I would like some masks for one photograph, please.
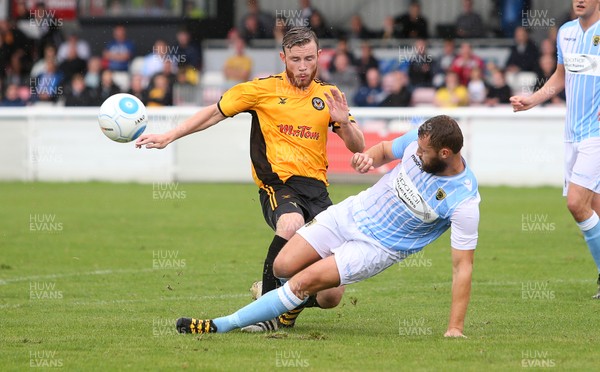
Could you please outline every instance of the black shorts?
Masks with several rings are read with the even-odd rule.
[[[311,221],[317,214],[331,206],[332,202],[330,198],[325,184],[321,181],[315,179],[298,176],[292,176],[286,182],[273,185],[267,185],[259,190],[261,204],[265,220],[270,227],[275,230],[278,219],[283,214],[296,212],[303,215],[305,222]]]

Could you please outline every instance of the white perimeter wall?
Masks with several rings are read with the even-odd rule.
[[[144,182],[195,181],[218,181],[251,182],[249,148],[250,116],[244,113],[229,119],[203,132],[184,138],[161,150],[135,149],[133,144],[121,144],[110,141],[101,133],[96,120],[97,108],[28,107],[0,109],[0,132],[3,138],[0,148],[0,180],[47,181],[88,181],[92,180]],[[458,120],[465,136],[464,155],[482,185],[538,186],[543,185],[561,186],[563,171],[563,130],[564,108],[537,108],[527,112],[513,114],[510,107],[443,110],[438,108],[419,107],[402,109],[351,109],[352,114],[362,123],[382,119],[392,122],[392,127],[408,128],[408,122],[440,114],[449,114]],[[164,132],[194,113],[196,108],[169,107],[160,109],[149,110],[149,126],[146,132]]]

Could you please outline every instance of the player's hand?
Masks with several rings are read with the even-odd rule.
[[[351,165],[357,172],[362,173],[366,173],[371,170],[374,169],[373,164],[373,159],[368,155],[364,153],[355,153],[351,159]]]
[[[136,148],[140,148],[144,146],[148,149],[154,148],[159,149],[165,148],[170,142],[169,137],[165,134],[143,134],[136,140],[135,144]]]
[[[513,110],[513,112],[524,111],[529,109],[533,107],[534,106],[531,101],[532,100],[528,97],[520,96],[514,96],[510,97],[510,102],[512,106]]]
[[[462,331],[456,328],[449,328],[444,335],[444,337],[461,338],[468,338],[464,335],[463,335]]]
[[[341,125],[348,124],[349,122],[349,110],[345,95],[344,93],[340,93],[337,89],[330,89],[331,95],[325,92],[324,94],[326,98],[327,105],[329,109],[331,119]]]

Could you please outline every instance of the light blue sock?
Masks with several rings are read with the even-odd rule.
[[[599,273],[600,271],[600,219],[596,213],[597,212],[593,212],[592,216],[588,219],[578,224],[584,235],[585,240],[592,255],[597,266]]]
[[[291,310],[303,303],[303,299],[297,298],[290,288],[288,283],[279,288],[268,292],[255,301],[244,307],[231,315],[212,320],[217,327],[217,333],[228,332],[236,328],[240,328],[260,322],[272,319],[282,314],[287,311]]]

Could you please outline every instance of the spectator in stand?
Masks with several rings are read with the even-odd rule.
[[[382,88],[384,97],[382,101],[379,105],[381,107],[406,107],[410,106],[412,95],[409,86],[409,81],[408,77],[404,72],[398,71],[393,71],[383,76],[382,83]]]
[[[522,25],[524,12],[531,9],[531,0],[496,0],[496,12],[494,13],[501,17],[501,32],[503,33],[502,37],[513,37],[514,30],[517,26]]]
[[[434,87],[439,87],[443,85],[445,81],[446,72],[450,69],[452,64],[456,58],[455,49],[455,43],[453,39],[446,39],[443,43],[442,54],[434,60],[432,65],[433,71],[433,80],[432,82]]]
[[[309,26],[315,33],[319,39],[329,39],[335,37],[332,27],[329,27],[325,21],[323,16],[320,11],[314,10],[311,15],[309,22]]]
[[[103,52],[103,57],[106,62],[108,69],[112,71],[128,71],[130,61],[132,60],[135,54],[135,50],[134,43],[126,38],[126,28],[122,25],[118,25],[113,28],[113,40],[109,42]]]
[[[277,18],[275,24],[273,31],[273,36],[275,40],[276,45],[281,45],[284,36],[288,29],[286,25],[286,20],[283,18]]]
[[[312,0],[299,0],[300,15],[300,19],[293,22],[294,26],[308,26],[310,23],[310,19],[312,15],[313,12],[317,10],[317,9],[312,6],[311,1]]]
[[[451,70],[446,73],[445,80],[445,85],[438,89],[435,94],[434,101],[434,105],[441,107],[450,107],[469,106],[469,95],[466,87],[460,83],[459,77],[457,73]]]
[[[429,37],[427,21],[422,14],[420,4],[418,1],[411,1],[408,9],[408,13],[398,16],[395,20],[395,25],[399,37],[404,38],[427,38]]]
[[[534,87],[534,92],[542,88],[544,85],[550,78],[556,70],[556,60],[554,55],[547,54],[543,54],[540,58],[539,63],[537,74],[536,84]],[[553,96],[549,101],[542,103],[542,105],[548,104],[548,103],[560,105],[565,104],[566,100],[565,90],[563,90],[558,94]]]
[[[177,43],[174,52],[174,61],[178,63],[178,67],[190,66],[200,72],[202,69],[202,53],[201,49],[191,43],[191,37],[189,31],[185,29],[181,29],[177,32],[176,37]]]
[[[80,59],[86,61],[90,58],[91,54],[90,48],[88,43],[84,40],[80,39],[77,33],[74,31],[68,34],[67,40],[60,44],[56,57],[59,65],[68,58],[71,54],[71,50],[75,49],[76,56]]]
[[[4,71],[10,63],[11,56],[20,49],[22,54],[20,63],[24,71],[30,71],[33,64],[33,56],[34,44],[33,40],[29,38],[21,31],[16,26],[14,20],[0,20],[0,74],[2,74],[0,77],[4,77]]]
[[[77,45],[74,43],[69,43],[66,57],[59,65],[59,69],[64,75],[65,84],[69,84],[72,77],[77,74],[85,75],[87,68],[87,62],[83,59],[79,57],[77,50]]]
[[[329,82],[337,86],[341,91],[346,93],[351,98],[356,92],[360,84],[360,80],[357,75],[355,66],[352,65],[348,57],[345,53],[341,53],[334,56],[332,63],[336,70],[330,74]]]
[[[60,32],[60,27],[63,23],[54,17],[53,13],[47,9],[43,1],[35,2],[34,9],[29,10],[25,9],[25,14],[22,13],[17,16],[18,19],[16,25],[17,28],[32,41],[34,46],[31,55],[34,60],[39,58],[43,54],[43,50],[46,44],[59,45],[62,41],[62,36]],[[23,7],[18,5],[17,12],[23,12]],[[29,57],[30,51],[26,51]]]
[[[509,104],[512,93],[510,87],[506,83],[504,72],[498,69],[492,73],[492,80],[491,85],[488,90],[486,101],[486,105],[491,106],[495,106],[499,104]]]
[[[409,78],[413,87],[431,87],[433,83],[433,60],[427,49],[427,41],[424,39],[416,39],[413,48],[413,54],[410,58],[410,63],[408,73]]]
[[[354,98],[354,105],[361,107],[374,107],[379,106],[384,97],[381,85],[381,78],[379,70],[375,67],[370,67],[366,73],[366,84],[360,86]]]
[[[46,67],[44,72],[35,79],[35,87],[32,96],[34,101],[39,102],[56,102],[59,97],[63,94],[63,88],[62,84],[65,76],[58,69],[55,59],[48,59],[46,62]]]
[[[95,105],[100,105],[109,97],[113,95],[121,92],[121,88],[114,83],[113,78],[112,71],[108,69],[102,71],[101,75],[100,84],[94,92]]]
[[[466,86],[468,83],[470,78],[471,70],[475,68],[478,68],[483,71],[484,69],[484,61],[473,53],[470,43],[465,41],[466,42],[462,42],[459,53],[457,57],[453,62],[451,66],[451,70],[457,73],[461,84]]]
[[[550,38],[546,38],[541,41],[540,46],[540,56],[547,55],[553,56],[555,59],[557,54],[556,47],[556,42],[551,40]]]
[[[241,19],[238,26],[242,37],[248,42],[250,40],[254,38],[273,38],[273,30],[275,26],[275,18],[270,14],[261,10],[260,7],[259,0],[249,0],[246,2],[247,6],[247,12]],[[254,19],[250,25],[250,29],[245,28],[248,26],[245,20],[250,17]]]
[[[347,33],[348,39],[361,40],[374,38],[376,34],[370,30],[364,25],[362,17],[358,14],[354,14],[350,20],[350,27]]]
[[[535,71],[539,60],[539,51],[535,44],[529,39],[529,35],[527,31],[524,27],[520,26],[515,29],[514,36],[515,45],[511,46],[511,51],[508,59],[506,63],[506,71],[512,73],[517,73],[521,71],[527,71],[531,72]]]
[[[396,43],[395,39],[399,38],[400,36],[399,30],[396,28],[395,21],[393,16],[386,16],[383,21],[383,27],[377,36],[379,39],[383,40],[385,45],[395,45]]]
[[[68,107],[77,106],[92,106],[95,104],[95,100],[93,90],[85,85],[84,76],[80,74],[76,74],[72,76],[72,77],[69,85],[66,86],[65,91],[65,100],[64,104]]]
[[[350,62],[351,66],[356,66],[356,60],[353,54],[350,50],[347,39],[344,35],[338,38],[335,50],[335,57],[339,54],[345,54]],[[332,58],[332,63],[330,63],[329,68],[329,72],[334,73],[336,68]]]
[[[379,63],[378,59],[374,57],[372,49],[370,43],[367,41],[363,41],[361,44],[361,52],[360,56],[357,61],[357,70],[359,75],[360,81],[363,85],[367,83],[366,76],[367,71],[372,68],[379,68]]]
[[[460,38],[481,38],[486,37],[486,32],[483,21],[480,15],[473,10],[473,0],[462,0],[463,8],[463,12],[458,17],[455,23],[456,27],[456,35]]]
[[[142,69],[142,75],[147,78],[150,78],[154,75],[163,71],[165,62],[174,65],[175,65],[175,60],[174,56],[170,55],[170,48],[164,40],[159,39],[155,41],[155,42],[152,48],[152,52],[146,55],[143,60]],[[176,67],[172,66],[173,70],[176,70]]]
[[[245,52],[246,45],[243,39],[233,35],[231,41],[235,50],[235,54],[227,59],[223,67],[223,74],[229,85],[233,85],[242,82],[248,81],[252,72],[253,62],[251,58]]]
[[[86,86],[87,86],[93,89],[99,88],[102,69],[102,60],[98,57],[93,56],[88,60],[87,67],[87,72],[84,77]]]
[[[469,101],[471,105],[479,105],[484,103],[486,99],[487,93],[487,88],[485,83],[483,79],[483,75],[482,71],[478,68],[474,68],[471,72],[471,77],[469,82],[467,88],[469,96]]]
[[[30,76],[29,71],[26,67],[27,63],[27,58],[24,49],[18,48],[11,54],[8,66],[6,66],[4,70],[5,80],[6,83],[14,83],[21,86],[30,84]]]
[[[31,77],[38,77],[41,73],[45,72],[47,60],[51,59],[58,63],[57,58],[57,51],[55,46],[51,44],[45,46],[44,51],[43,58],[39,59],[33,66],[30,73]]]
[[[164,74],[160,73],[154,76],[150,87],[148,91],[147,98],[145,105],[149,107],[164,106],[169,106],[173,105],[172,87],[169,83],[168,78]]]
[[[24,100],[20,98],[19,93],[19,85],[12,83],[8,84],[4,97],[0,102],[0,106],[7,107],[19,107],[26,106],[27,103]]]
[[[130,88],[127,93],[135,96],[143,102],[147,102],[147,96],[144,81],[144,77],[140,74],[132,74],[130,82]]]

